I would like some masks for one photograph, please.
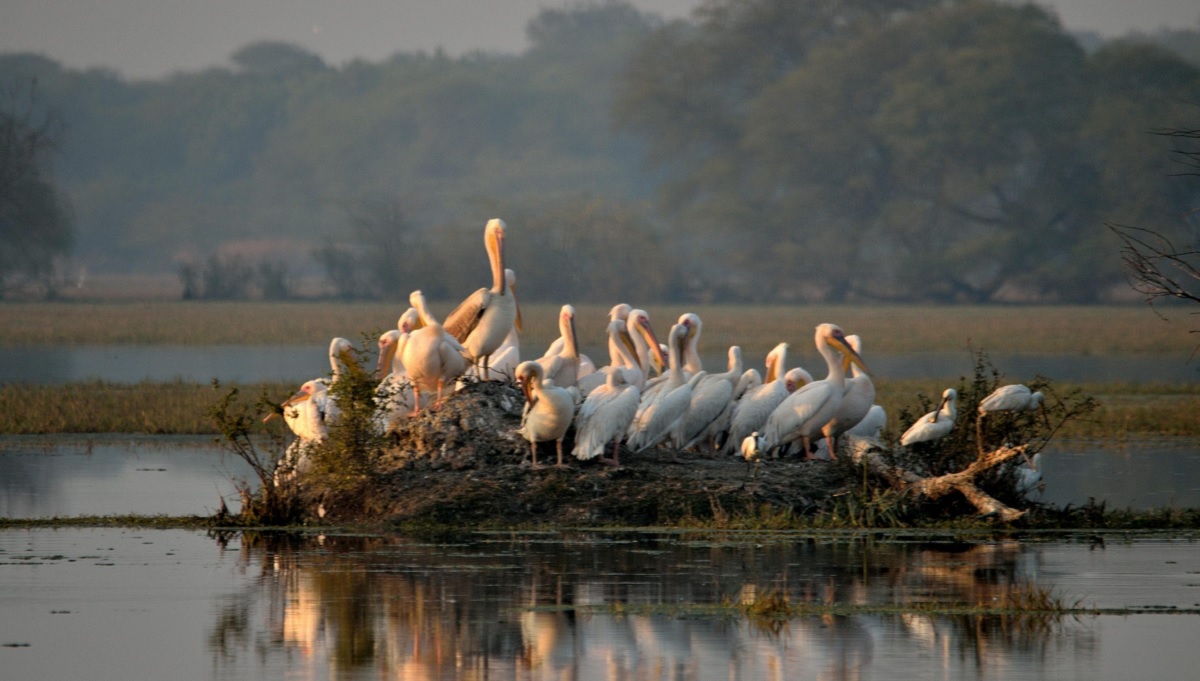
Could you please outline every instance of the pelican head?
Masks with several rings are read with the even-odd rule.
[[[647,312],[640,309],[635,309],[628,312],[628,318],[638,333],[642,335],[651,353],[651,357],[656,369],[661,373],[668,364],[668,360],[654,331]]]
[[[802,368],[797,367],[787,371],[784,375],[785,387],[789,394],[813,381],[811,374]]]
[[[507,289],[507,283],[504,265],[504,245],[506,226],[505,222],[498,218],[491,218],[485,226],[485,246],[493,268],[494,292],[504,296]]]
[[[389,373],[402,334],[403,324],[401,324],[400,328],[387,331],[380,336],[378,340],[378,356],[376,369],[376,373],[381,376],[385,376]]]
[[[402,333],[409,333],[413,330],[420,328],[422,324],[419,313],[415,307],[409,307],[399,318],[397,324],[398,330]]]
[[[331,365],[335,375],[340,373],[340,371],[345,370],[356,372],[362,370],[353,352],[353,345],[349,340],[339,337],[335,337],[331,342],[329,349],[329,354]]]
[[[310,380],[301,385],[298,391],[278,406],[280,407],[275,411],[263,418],[264,423],[268,422],[282,415],[285,409],[291,406],[310,399],[318,392],[324,390],[324,384],[317,380]]]
[[[843,330],[835,324],[825,323],[816,326],[816,336],[818,345],[822,342],[843,354],[843,362],[851,362],[866,374],[870,373],[859,354],[847,340]]]
[[[533,386],[535,382],[540,383],[543,377],[543,370],[540,364],[534,361],[524,361],[515,369],[515,378],[520,385],[527,401],[532,405],[537,402],[534,392]]]
[[[632,309],[630,305],[626,303],[620,303],[612,307],[609,314],[610,321],[619,320],[626,320],[632,312]]]

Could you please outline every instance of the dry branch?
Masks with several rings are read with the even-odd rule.
[[[983,454],[962,471],[934,477],[923,477],[901,467],[891,465],[883,461],[878,451],[872,450],[864,453],[860,460],[872,472],[885,480],[894,487],[934,500],[956,491],[962,494],[983,516],[998,518],[1006,522],[1011,522],[1023,516],[1025,512],[1013,509],[979,489],[973,482],[978,476],[1015,457],[1026,455],[1027,444],[1014,447],[1002,447]]]

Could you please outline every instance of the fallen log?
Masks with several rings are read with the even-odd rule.
[[[931,477],[924,477],[903,468],[886,463],[875,448],[860,449],[856,460],[897,489],[909,491],[915,495],[935,500],[954,492],[961,493],[984,517],[997,518],[1005,522],[1015,521],[1024,515],[1025,511],[1015,509],[1001,502],[980,489],[974,482],[978,476],[1013,458],[1026,455],[1028,444],[1014,447],[1005,446],[982,454],[962,471]]]

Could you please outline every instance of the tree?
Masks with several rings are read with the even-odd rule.
[[[1197,221],[1194,210],[1184,217],[1192,226],[1189,243],[1179,246],[1161,232],[1146,228],[1113,224],[1106,225],[1122,240],[1121,254],[1128,280],[1132,288],[1143,295],[1148,304],[1175,299],[1200,303],[1200,229],[1196,229]],[[1190,170],[1180,174],[1187,177],[1200,177],[1200,133],[1200,129],[1159,130],[1157,134],[1173,138],[1181,144],[1175,151],[1176,158]]]
[[[37,80],[31,79],[26,83],[15,83],[6,94],[6,101],[0,103],[0,294],[31,287],[41,287],[49,297],[55,293],[55,268],[57,261],[68,254],[73,242],[73,228],[69,209],[59,195],[50,177],[50,156],[61,127],[58,118],[38,107]]]

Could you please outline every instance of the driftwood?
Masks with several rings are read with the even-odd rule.
[[[960,493],[979,510],[982,516],[996,518],[1006,522],[1011,522],[1023,516],[1025,512],[1010,507],[984,492],[973,481],[981,474],[1013,458],[1026,455],[1028,444],[1015,447],[1002,447],[982,454],[962,471],[934,477],[923,477],[903,468],[887,464],[873,448],[862,452],[857,460],[897,489],[908,490],[915,494],[934,500],[956,491]]]

